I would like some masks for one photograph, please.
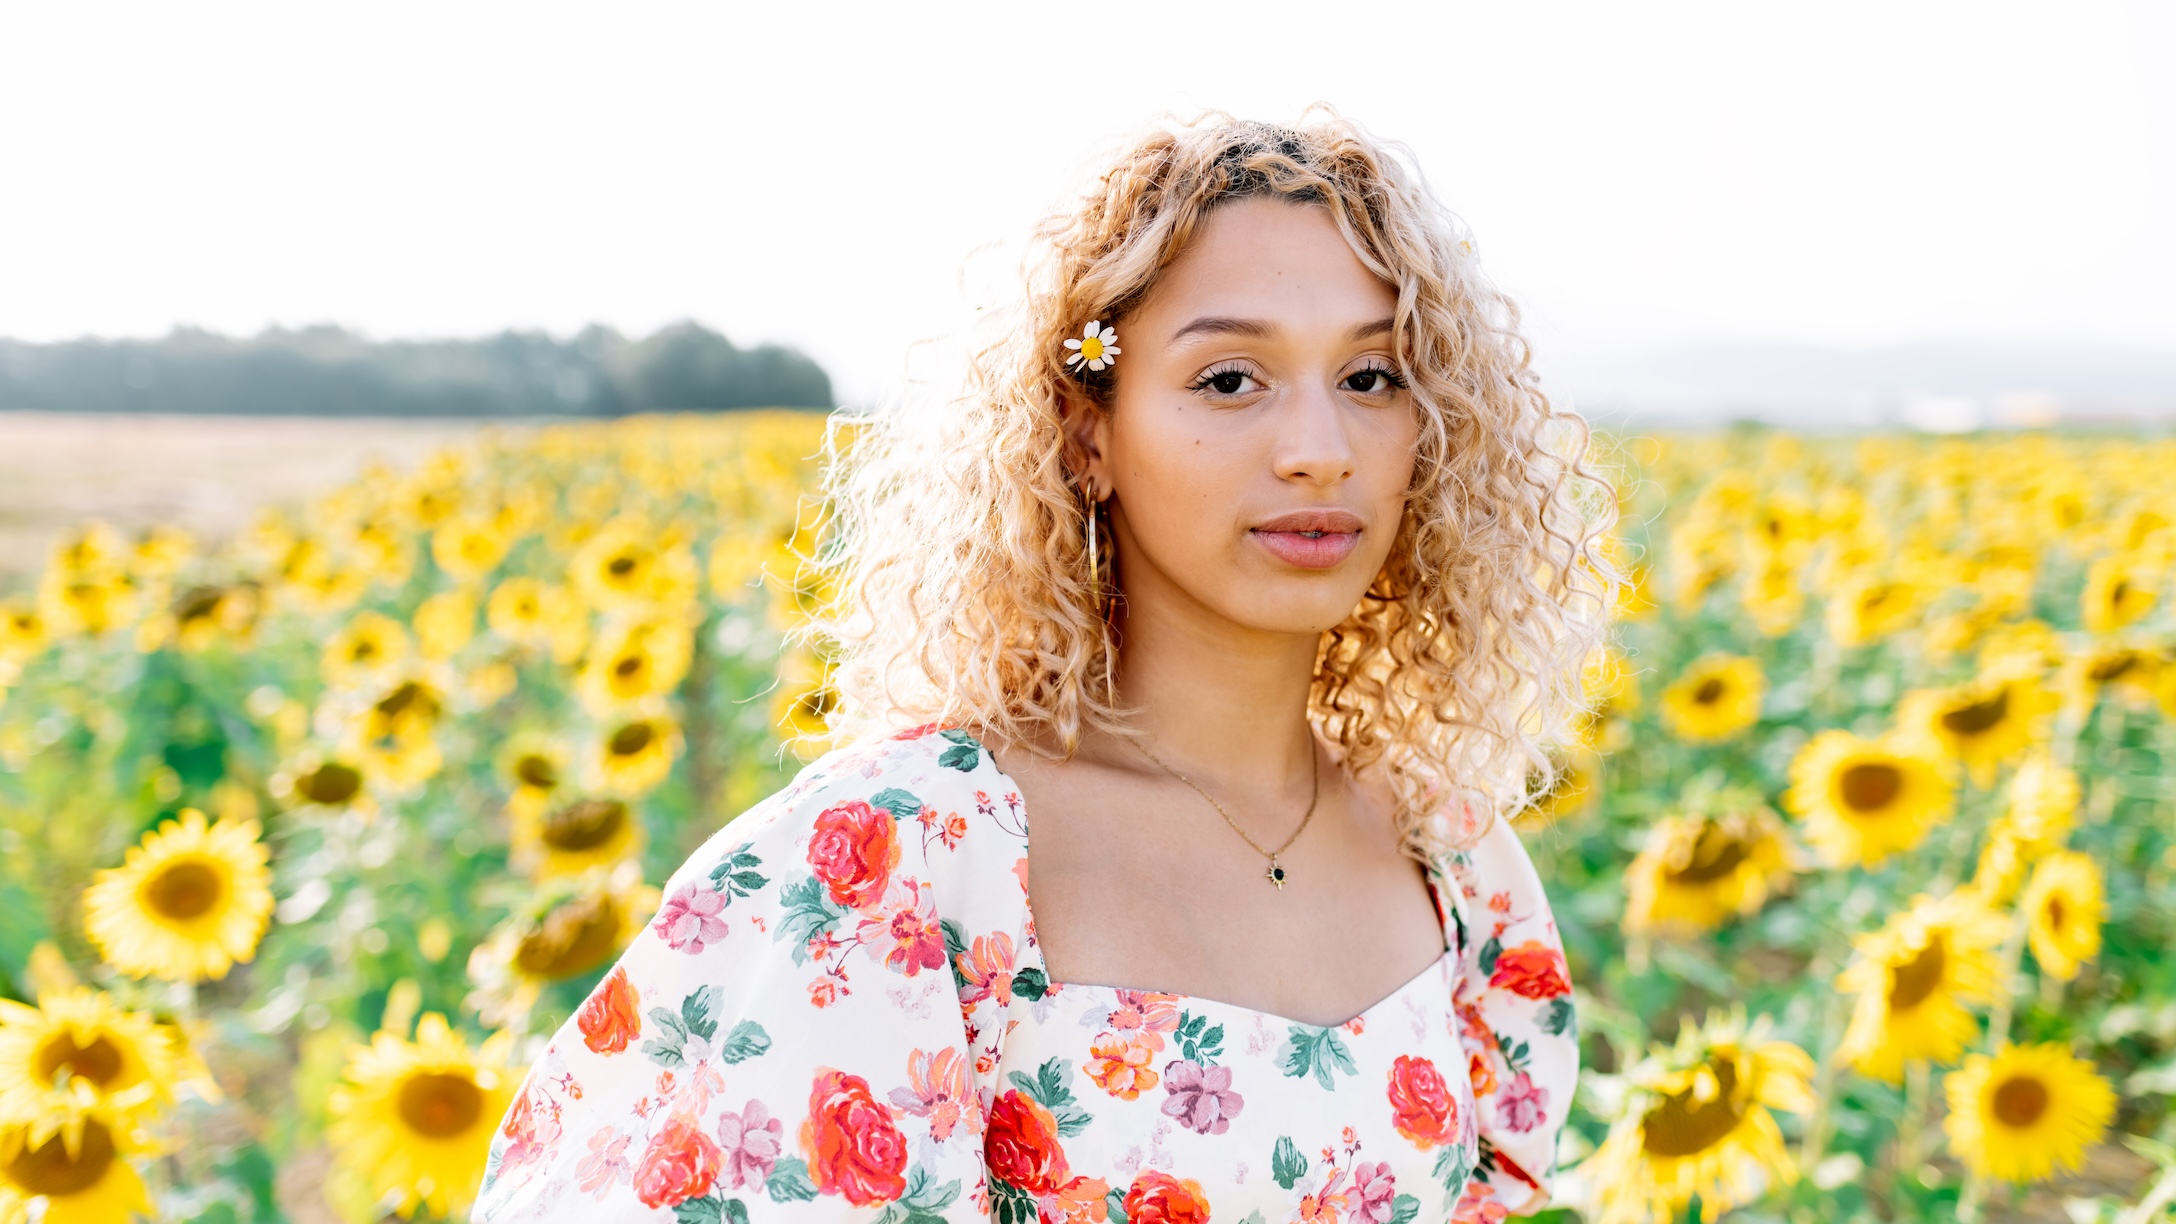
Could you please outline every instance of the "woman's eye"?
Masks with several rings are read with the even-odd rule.
[[[1386,394],[1403,384],[1392,371],[1380,368],[1369,368],[1354,372],[1343,381],[1347,389],[1357,394],[1368,395]]]
[[[1201,377],[1195,385],[1195,389],[1211,391],[1219,395],[1231,396],[1255,389],[1255,381],[1245,370],[1230,369],[1213,371]]]

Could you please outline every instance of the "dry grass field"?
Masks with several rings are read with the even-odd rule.
[[[213,541],[238,529],[261,505],[297,501],[335,486],[374,461],[404,467],[443,445],[471,437],[487,426],[479,421],[0,413],[0,593],[31,582],[59,530],[88,519],[105,520],[125,529],[160,523],[178,525]]]

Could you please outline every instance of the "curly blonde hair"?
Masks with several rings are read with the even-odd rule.
[[[1554,777],[1547,751],[1580,706],[1579,668],[1600,639],[1617,576],[1595,545],[1615,510],[1608,483],[1587,463],[1588,427],[1541,392],[1513,303],[1485,281],[1460,226],[1399,154],[1332,113],[1289,128],[1214,115],[1153,131],[1117,155],[1077,202],[1037,226],[1020,299],[969,357],[961,391],[934,412],[891,411],[841,422],[827,445],[832,520],[816,564],[836,596],[816,630],[835,663],[835,731],[846,734],[927,722],[967,727],[1035,750],[1070,755],[1088,729],[1130,734],[1110,688],[1115,652],[1087,566],[1081,456],[1061,421],[1061,387],[1084,388],[1098,411],[1110,411],[1115,373],[1083,379],[1065,368],[1062,341],[1089,319],[1124,321],[1220,204],[1267,195],[1325,208],[1363,264],[1396,289],[1395,348],[1421,422],[1413,487],[1387,563],[1347,618],[1321,636],[1310,718],[1353,771],[1379,769],[1389,785],[1408,852],[1426,857],[1471,840],[1495,816],[1527,803],[1532,779]]]

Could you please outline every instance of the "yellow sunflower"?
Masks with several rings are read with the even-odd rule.
[[[544,883],[525,906],[472,952],[468,968],[477,989],[468,1002],[487,1023],[511,1023],[528,1012],[545,986],[592,972],[622,952],[655,913],[662,899],[658,890],[643,885],[637,864],[624,860],[608,871],[601,869]]]
[[[501,582],[486,604],[486,620],[493,632],[509,642],[548,652],[555,662],[569,665],[581,656],[589,637],[589,618],[579,599],[563,587],[545,584],[533,578],[517,577]]]
[[[2090,567],[2082,597],[2082,621],[2088,632],[2098,634],[2114,632],[2139,620],[2152,610],[2157,600],[2150,572],[2136,558],[2119,555],[2100,558]]]
[[[2111,689],[2133,707],[2150,705],[2158,691],[2163,660],[2160,652],[2134,643],[2104,642],[2066,659],[2057,683],[2067,708],[2080,715],[2090,712]]]
[[[341,1164],[364,1184],[371,1197],[405,1215],[420,1205],[439,1217],[465,1213],[483,1176],[491,1138],[517,1090],[516,1074],[506,1065],[513,1034],[501,1031],[474,1049],[435,1012],[422,1016],[413,1042],[396,1033],[379,1031],[370,1045],[352,1047],[341,1084],[331,1093],[329,1134]]]
[[[513,815],[512,848],[516,860],[544,876],[578,874],[596,866],[609,866],[638,854],[643,843],[641,820],[627,801],[609,797],[579,798],[549,806],[509,805]]]
[[[1594,651],[1588,658],[1582,670],[1582,687],[1587,709],[1577,722],[1578,739],[1583,746],[1605,751],[1620,747],[1628,735],[1623,719],[1641,709],[1641,697],[1636,678],[1620,651],[1607,647]]]
[[[329,640],[323,651],[322,670],[328,685],[342,689],[362,687],[380,679],[399,667],[409,655],[410,643],[406,631],[399,622],[380,613],[366,611],[357,614]]]
[[[830,680],[830,669],[824,662],[804,651],[794,651],[781,661],[778,682],[772,696],[772,724],[780,729],[782,737],[802,755],[809,756],[820,751],[830,733],[829,719],[838,707],[838,695]]]
[[[1743,583],[1741,599],[1746,612],[1760,632],[1767,637],[1781,637],[1796,627],[1804,612],[1804,587],[1796,567],[1771,561],[1752,573]]]
[[[1997,769],[2021,756],[2040,739],[2042,718],[2055,704],[2054,696],[2040,684],[2038,678],[2022,671],[1988,675],[1962,685],[1936,690],[1917,690],[1906,694],[1898,706],[1897,721],[1905,733],[1937,747],[1947,757],[1963,765],[1978,787],[1992,787]]]
[[[107,962],[128,976],[187,981],[223,978],[234,962],[251,960],[274,906],[266,849],[260,841],[257,822],[223,819],[209,826],[203,813],[186,808],[178,820],[165,822],[128,851],[124,866],[101,871],[83,897],[85,931]]]
[[[1535,770],[1528,778],[1528,804],[1517,815],[1521,828],[1544,824],[1584,811],[1594,797],[1600,762],[1599,754],[1589,751],[1576,751],[1554,757],[1552,772],[1545,774]]]
[[[274,797],[290,807],[318,807],[337,812],[351,810],[374,814],[375,806],[370,799],[363,770],[358,764],[315,752],[308,752],[299,757],[290,767],[274,774],[268,783]]]
[[[25,1140],[35,1147],[77,1116],[86,1100],[125,1118],[141,1119],[172,1099],[181,1070],[168,1030],[144,1013],[122,1010],[102,991],[74,987],[41,993],[37,1007],[0,999],[0,1124],[25,1127]]]
[[[477,610],[474,597],[467,590],[451,590],[432,595],[418,606],[412,619],[420,652],[426,659],[445,660],[459,652],[474,636]]]
[[[2049,849],[2046,845],[2021,835],[2014,824],[2006,818],[1999,818],[1992,823],[1980,853],[1971,885],[1983,901],[1991,907],[2005,905],[2016,895],[2035,859]]]
[[[1705,1026],[1682,1025],[1675,1048],[1655,1051],[1628,1074],[1634,1090],[1627,1110],[1583,1167],[1600,1197],[1597,1224],[1670,1224],[1698,1197],[1706,1219],[1757,1197],[1772,1182],[1793,1183],[1798,1173],[1771,1110],[1804,1112],[1812,1107],[1813,1059],[1792,1043],[1766,1039],[1767,1018],[1748,1028],[1742,1011],[1730,1017],[1712,1014]]]
[[[1971,891],[1961,891],[1940,899],[1922,896],[1880,930],[1855,940],[1856,958],[1837,979],[1837,987],[1858,996],[1838,1054],[1867,1075],[1893,1082],[1901,1079],[1905,1064],[1912,1061],[1953,1062],[1979,1033],[1979,1023],[1965,1003],[1991,1000],[2000,974],[1994,950],[2006,936],[2006,922]]]
[[[1943,1080],[1949,1110],[1943,1124],[1953,1153],[1975,1174],[2016,1182],[2043,1180],[2058,1169],[2077,1170],[2088,1147],[2100,1140],[2114,1116],[2118,1097],[2089,1061],[2075,1057],[2058,1043],[2015,1046],[2006,1043],[1992,1055],[1974,1054]]]
[[[500,769],[510,788],[508,808],[519,820],[524,812],[534,815],[569,797],[569,761],[566,746],[556,738],[529,732],[516,737],[500,757]]]
[[[2061,638],[2048,624],[2036,618],[1998,626],[1988,631],[1981,644],[1977,660],[1980,671],[1985,674],[2013,671],[2042,672],[2060,662],[2065,656]]]
[[[1951,818],[1953,788],[1931,757],[1890,741],[1868,741],[1843,730],[1818,732],[1798,753],[1790,766],[1791,785],[1784,795],[1785,808],[1806,821],[1806,834],[1827,861],[1836,866],[1877,864],[1891,854],[1916,848],[1931,827]]]
[[[1770,895],[1787,885],[1793,874],[1782,824],[1775,814],[1762,806],[1750,805],[1716,815],[1686,814],[1665,817],[1651,829],[1640,852],[1626,870],[1628,897],[1624,926],[1631,932],[1696,932],[1710,929],[1733,917],[1757,913]]]
[[[0,604],[0,660],[22,661],[42,652],[51,635],[46,619],[33,605],[18,603]]]
[[[2089,856],[2077,852],[2059,851],[2039,860],[2019,904],[2026,917],[2029,944],[2042,971],[2059,980],[2071,980],[2082,963],[2096,958],[2101,946],[2101,925],[2107,914],[2100,871]]]
[[[257,587],[250,583],[230,586],[201,585],[188,588],[172,600],[165,614],[139,628],[139,646],[170,641],[184,653],[200,653],[225,640],[245,641],[255,627],[260,609]]]
[[[1757,723],[1767,683],[1758,662],[1748,657],[1716,654],[1695,661],[1660,697],[1660,712],[1665,725],[1679,738],[1696,743],[1720,742]]]
[[[1909,626],[1917,616],[1925,594],[1915,583],[1860,577],[1846,582],[1829,597],[1825,614],[1825,625],[1830,636],[1841,645],[1853,647],[1870,644]]]
[[[446,712],[446,698],[440,685],[417,673],[390,680],[378,690],[350,726],[350,747],[368,774],[397,786],[416,785],[436,775],[444,761],[435,735]]]
[[[432,537],[432,556],[440,569],[458,582],[474,582],[488,575],[506,555],[511,540],[492,519],[455,514],[437,528]]]
[[[591,712],[600,713],[671,693],[686,675],[692,656],[692,627],[682,622],[660,618],[642,618],[615,624],[598,637],[577,678],[577,691]]]
[[[128,1224],[139,1216],[151,1217],[153,1208],[144,1184],[126,1158],[143,1147],[131,1128],[100,1108],[77,1105],[58,1129],[34,1140],[26,1126],[0,1126],[0,1219],[11,1222],[38,1219],[44,1224]]]
[[[693,598],[699,587],[699,574],[688,547],[633,519],[620,519],[606,525],[576,551],[568,569],[572,586],[596,609],[615,611],[650,605],[677,606]]]
[[[633,798],[645,795],[665,780],[683,744],[679,725],[662,712],[631,716],[607,725],[591,751],[590,770],[597,791]]]
[[[2083,792],[2076,772],[2055,762],[2044,750],[2028,756],[2013,774],[2008,787],[2008,802],[2005,818],[2018,838],[2042,846],[2059,844],[2072,825]]]

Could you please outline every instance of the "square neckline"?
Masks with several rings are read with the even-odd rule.
[[[1028,929],[1034,936],[1025,949],[1048,986],[1060,990],[1119,992],[1161,996],[1185,1003],[1214,1007],[1285,1024],[1325,1030],[1344,1027],[1371,1019],[1375,1013],[1401,998],[1463,951],[1459,928],[1455,926],[1453,904],[1445,894],[1436,863],[1424,864],[1424,882],[1437,915],[1445,946],[1442,952],[1413,976],[1351,1017],[1331,1025],[1321,1025],[1265,1010],[1208,997],[1132,986],[1059,981],[1050,973],[1042,949],[1032,901],[1032,817],[1017,781],[1000,766],[994,753],[981,738],[965,728],[951,728],[972,740],[992,771],[1010,793],[1019,797],[1022,857],[1026,869],[1021,880],[1022,904]]]

